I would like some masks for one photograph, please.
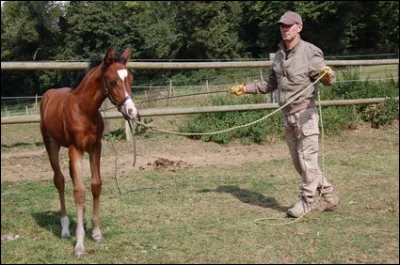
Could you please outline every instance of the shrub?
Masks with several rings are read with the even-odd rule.
[[[247,124],[257,120],[267,115],[273,111],[270,110],[256,110],[252,111],[244,111],[224,112],[193,115],[191,121],[181,126],[179,131],[187,133],[198,133],[213,132]],[[200,136],[188,136],[193,139],[201,139],[205,141],[213,141],[221,144],[225,144],[235,138],[240,139],[244,143],[252,142],[261,143],[267,140],[266,135],[273,135],[282,134],[282,119],[281,114],[276,114],[253,125],[237,129],[224,133]],[[211,104],[216,106],[242,104],[256,104],[265,102],[265,95],[253,95],[237,97],[232,96],[228,97],[218,95],[220,96],[212,96]]]
[[[398,119],[399,115],[399,109],[398,100],[394,99],[389,99],[381,103],[370,105],[365,108],[362,114],[362,118],[367,122],[371,123],[372,127],[377,128],[383,125],[392,124],[395,119]]]
[[[379,82],[368,80],[364,82],[359,82],[359,71],[351,71],[343,72],[342,79],[350,82],[338,82],[332,86],[328,87],[320,86],[321,92],[321,100],[340,99],[350,99],[369,98],[388,97],[392,98],[381,104],[375,105],[371,105],[365,104],[361,105],[331,106],[322,109],[324,131],[328,135],[334,135],[338,134],[343,130],[356,128],[358,123],[362,120],[371,123],[375,128],[385,124],[391,124],[398,116],[399,109],[398,102],[398,84],[393,79],[388,81]],[[191,116],[191,120],[180,128],[180,132],[213,132],[246,124],[259,119],[271,113],[274,110],[261,110],[259,111],[240,111],[220,113],[210,113]],[[220,134],[200,136],[192,136],[191,138],[207,141],[213,141],[218,143],[225,144],[235,138],[239,139],[244,143],[252,142],[259,143],[266,142],[269,136],[276,136],[283,137],[282,113],[277,113],[264,120],[251,126],[245,127]],[[247,104],[252,104],[265,103],[267,95],[244,95],[239,97],[223,95],[213,96],[210,104],[217,106],[224,105]]]

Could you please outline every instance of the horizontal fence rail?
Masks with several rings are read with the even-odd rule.
[[[138,70],[160,70],[203,69],[226,68],[259,68],[271,66],[272,61],[237,61],[235,62],[128,62],[127,64],[128,68]],[[46,61],[37,61],[33,62],[27,61],[21,61],[17,62],[1,62],[1,70],[64,70],[87,69],[90,64],[87,62],[68,62]],[[326,64],[332,66],[350,66],[373,65],[382,65],[399,64],[399,59],[378,59],[376,60],[325,60]]]
[[[200,107],[178,108],[149,109],[144,109],[140,110],[140,116],[143,117],[162,116],[173,115],[178,115],[195,114],[217,112],[244,111],[274,109],[280,108],[277,103],[264,103],[262,104],[253,104],[235,105],[213,106]],[[371,98],[369,99],[362,99],[340,100],[329,100],[318,102],[317,100],[317,105],[326,106],[354,105],[359,104],[375,104],[383,102],[390,98]],[[36,123],[40,122],[40,115],[28,115],[24,116],[1,117],[1,124],[11,124],[32,123]],[[115,111],[113,112],[106,112],[106,114],[102,113],[104,119],[119,119],[123,118],[121,113]]]

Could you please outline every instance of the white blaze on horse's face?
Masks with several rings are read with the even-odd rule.
[[[125,101],[123,105],[120,107],[120,111],[125,115],[131,119],[135,119],[137,117],[138,113],[137,109],[133,101],[132,102],[132,98],[129,98],[129,99]],[[127,92],[126,91],[125,84],[125,80],[128,75],[128,71],[125,69],[121,69],[117,71],[120,78],[121,78],[122,82],[124,85],[125,97],[129,96]]]

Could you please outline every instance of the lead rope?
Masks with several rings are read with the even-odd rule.
[[[303,90],[294,95],[291,100],[290,100],[280,107],[274,111],[255,121],[242,125],[235,126],[230,128],[217,131],[213,132],[199,133],[184,133],[178,132],[159,129],[160,128],[136,121],[135,121],[138,126],[143,126],[150,129],[160,132],[179,135],[189,136],[200,135],[211,135],[223,133],[233,130],[250,126],[259,122],[266,119],[285,107],[290,104],[306,91],[313,86],[318,82],[325,76],[326,72],[325,72],[317,78],[313,83],[308,86]],[[321,137],[322,153],[322,178],[324,178],[324,133],[322,115],[322,110],[320,102],[320,91],[317,87],[317,92],[319,104],[319,111],[321,127]],[[304,213],[296,219],[288,221],[284,221],[283,223],[279,223],[269,224],[270,225],[283,225],[292,224],[301,220],[308,212]],[[287,218],[261,218],[255,220],[255,223],[268,220],[287,220]],[[310,213],[313,209],[322,198],[323,184],[318,198],[310,208]]]
[[[112,138],[110,138],[110,143],[111,141],[112,148],[115,154],[115,163],[114,178],[116,185],[120,195],[122,195],[121,188],[120,190],[117,174],[117,158],[118,154],[117,154],[115,146],[114,147],[114,142]],[[136,162],[136,139],[134,131],[129,120],[127,120],[130,128],[133,141],[133,151],[134,157],[133,166],[135,166]],[[103,110],[104,116],[104,118],[107,119],[105,110],[104,112]]]
[[[303,90],[294,95],[291,100],[290,100],[280,107],[274,111],[255,121],[242,125],[235,126],[230,128],[217,131],[213,132],[199,133],[184,133],[172,131],[164,130],[158,128],[135,120],[136,126],[142,126],[160,132],[172,134],[188,136],[201,135],[211,135],[225,133],[237,129],[247,127],[262,121],[262,120],[266,119],[285,107],[294,101],[299,96],[312,87],[321,80],[326,73],[325,71],[323,74],[316,79],[313,83],[308,86]],[[133,141],[134,149],[134,158],[133,167],[136,163],[136,140],[135,136],[134,131],[129,120],[128,119],[128,123],[131,131]],[[122,193],[119,187],[117,175],[117,170],[115,170],[115,177],[114,177],[119,193],[122,194]],[[287,222],[285,224],[289,223],[293,223],[299,220],[306,215],[304,214],[299,217],[293,221]],[[263,218],[255,220],[256,223],[263,220],[271,220],[277,218]],[[112,140],[111,139],[112,146],[116,156],[115,166],[117,163],[117,154]],[[321,105],[319,104],[320,115],[321,119],[321,124],[322,125],[322,114]],[[312,208],[314,207],[321,198],[322,190],[321,191],[320,196]],[[318,96],[318,100],[320,103],[320,92],[317,88]],[[322,133],[322,138],[323,138],[323,125],[321,127]],[[322,159],[324,165],[324,153]],[[322,139],[322,147],[323,145],[323,139]]]
[[[141,126],[152,129],[152,130],[164,133],[179,135],[186,136],[196,136],[211,135],[225,133],[233,130],[242,128],[250,126],[260,122],[268,118],[277,112],[281,110],[294,101],[301,95],[310,88],[314,86],[326,73],[324,72],[318,79],[308,86],[303,90],[294,95],[292,98],[283,105],[278,108],[272,112],[264,116],[257,120],[250,122],[246,124],[234,126],[230,128],[224,129],[217,131],[212,132],[196,133],[187,133],[165,130],[161,129],[155,126],[143,123],[135,120],[135,123],[139,126]]]

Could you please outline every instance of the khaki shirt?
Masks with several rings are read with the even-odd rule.
[[[277,90],[278,102],[279,106],[285,105],[290,100],[297,98],[282,110],[287,114],[291,114],[307,108],[315,106],[315,93],[318,83],[303,93],[300,93],[315,81],[319,76],[321,67],[326,66],[322,51],[314,45],[305,41],[301,40],[287,55],[282,41],[280,45],[280,49],[275,53],[275,57],[268,74],[267,80],[246,85],[246,93],[251,94],[268,93]],[[334,72],[332,76],[327,82],[321,80],[326,85],[332,85],[336,80]]]

